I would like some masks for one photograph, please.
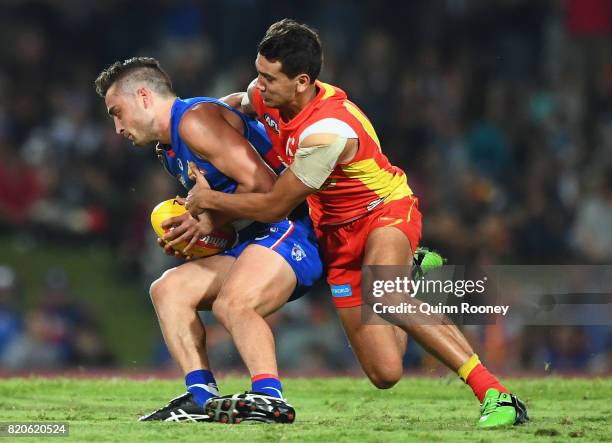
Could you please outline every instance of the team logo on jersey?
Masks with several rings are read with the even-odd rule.
[[[263,117],[268,126],[272,129],[277,133],[280,133],[279,129],[278,122],[267,113],[266,112],[263,116]]]
[[[177,158],[177,164],[181,172],[182,170],[183,172],[183,164],[180,158]]]
[[[295,243],[294,242],[293,247],[291,253],[292,259],[299,262],[300,261],[304,258],[306,257],[306,255],[304,251],[300,245]]]
[[[278,227],[274,226],[270,228],[270,232],[276,233],[277,231],[278,233]]]
[[[330,285],[331,293],[332,291],[332,296],[337,298],[348,297],[352,295],[352,288],[350,284],[343,284],[339,285]]]

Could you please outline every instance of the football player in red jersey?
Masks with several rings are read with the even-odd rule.
[[[528,418],[524,404],[507,390],[483,365],[459,329],[451,323],[428,325],[418,322],[399,322],[398,326],[367,324],[362,321],[360,307],[363,303],[361,291],[362,265],[410,266],[421,236],[421,216],[416,198],[409,187],[404,172],[391,164],[382,152],[380,142],[372,125],[364,114],[341,89],[317,80],[322,64],[322,49],[318,35],[308,26],[286,19],[272,25],[260,43],[255,64],[258,75],[246,94],[230,97],[229,101],[240,99],[244,110],[256,113],[265,126],[279,156],[290,168],[278,178],[271,191],[263,193],[223,194],[209,189],[203,176],[197,173],[197,184],[189,193],[186,204],[192,214],[196,215],[207,209],[224,211],[235,216],[270,222],[283,218],[299,203],[307,199],[328,273],[327,278],[336,307],[352,347],[366,374],[378,388],[390,388],[402,377],[402,361],[408,334],[459,376],[470,386],[481,403],[480,428],[523,423]]]

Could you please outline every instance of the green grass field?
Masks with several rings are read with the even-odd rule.
[[[508,385],[528,403],[531,423],[500,430],[477,430],[478,406],[469,389],[453,377],[431,379],[407,377],[392,390],[377,391],[364,379],[335,378],[321,379],[284,379],[285,393],[296,409],[297,417],[294,425],[190,423],[140,423],[135,420],[141,414],[157,408],[182,392],[182,380],[156,380],[140,381],[121,379],[0,379],[1,421],[68,421],[70,426],[69,441],[173,442],[194,441],[285,441],[350,442],[460,441],[481,442],[520,441],[611,441],[612,405],[612,379],[568,379],[554,378],[506,380]],[[220,379],[220,386],[225,394],[247,388],[247,379]],[[42,440],[30,438],[19,438],[21,442]]]

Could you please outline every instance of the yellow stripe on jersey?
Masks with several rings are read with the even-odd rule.
[[[380,151],[381,147],[380,142],[375,131],[373,126],[367,118],[358,108],[348,101],[344,101],[344,105],[349,112],[361,123],[364,129],[367,133],[373,140],[376,144]]]
[[[322,100],[324,100],[334,95],[335,91],[334,87],[328,84],[323,82],[319,82],[319,85],[326,91],[321,99]]]
[[[365,186],[381,198],[384,198],[386,202],[397,200],[412,195],[412,191],[408,185],[405,174],[394,174],[385,170],[381,169],[374,159],[366,159],[346,165],[339,165],[341,169],[347,177],[359,180]]]

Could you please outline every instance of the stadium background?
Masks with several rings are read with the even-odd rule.
[[[75,368],[174,368],[164,348],[148,297],[148,284],[172,263],[157,247],[147,217],[154,204],[181,191],[159,165],[151,148],[135,149],[116,134],[92,83],[99,71],[114,61],[137,55],[155,55],[170,74],[179,96],[217,96],[243,89],[254,76],[255,47],[270,22],[289,16],[319,28],[324,45],[325,67],[321,79],[342,86],[371,119],[391,160],[406,170],[425,216],[423,244],[440,249],[454,264],[609,264],[612,260],[612,2],[608,0],[530,1],[441,0],[424,2],[336,1],[155,1],[3,0],[0,9],[0,222],[0,368],[5,371]],[[467,328],[466,333],[492,368],[510,371],[602,373],[612,370],[612,327],[510,327],[500,322],[494,326]],[[335,317],[325,285],[310,297],[289,305],[271,319],[277,339],[280,369],[295,373],[353,372],[358,368]],[[244,370],[226,333],[207,316],[209,349],[215,370]],[[421,370],[436,367],[412,342],[406,357],[406,367]]]

